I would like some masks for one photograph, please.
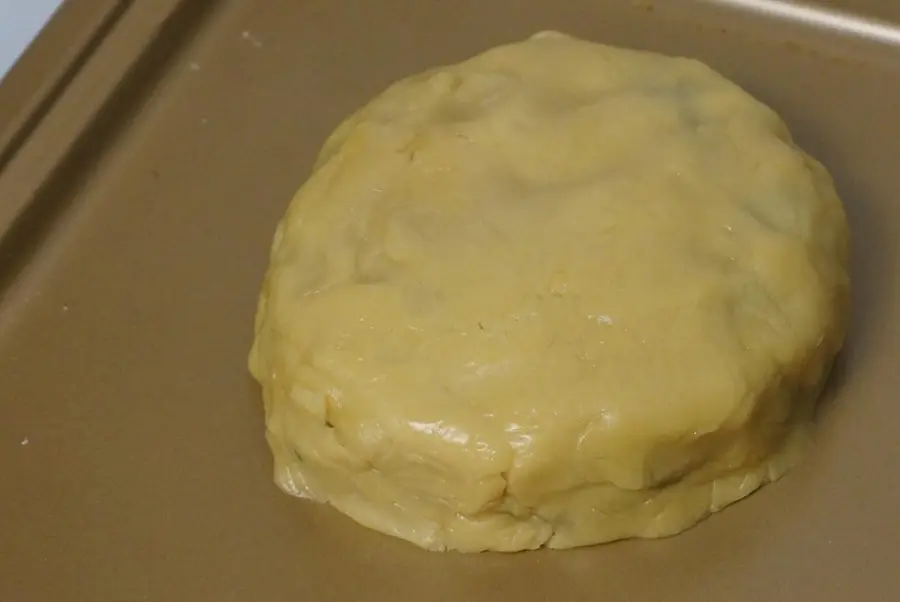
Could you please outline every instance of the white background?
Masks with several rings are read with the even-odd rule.
[[[2,78],[61,3],[63,0],[0,0],[0,78]],[[92,0],[80,0],[89,2]]]

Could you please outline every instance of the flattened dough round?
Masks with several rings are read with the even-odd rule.
[[[325,144],[313,174],[295,196],[276,233],[259,305],[250,369],[262,386],[277,483],[287,492],[331,504],[364,525],[432,549],[513,551],[541,547],[566,548],[631,537],[658,537],[677,533],[788,471],[802,454],[821,385],[843,340],[848,306],[848,233],[844,211],[825,168],[795,146],[782,120],[771,110],[700,62],[588,43],[562,34],[546,33],[398,82],[342,124]]]

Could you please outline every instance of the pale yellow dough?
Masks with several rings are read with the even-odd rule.
[[[327,142],[311,177],[297,193],[276,233],[260,299],[250,369],[262,386],[277,483],[291,494],[329,503],[362,524],[433,550],[479,551],[574,547],[630,537],[674,535],[786,472],[803,454],[816,397],[843,340],[848,306],[848,231],[842,205],[824,168],[796,147],[778,115],[700,62],[593,44],[560,34],[546,33],[398,82],[341,125]]]

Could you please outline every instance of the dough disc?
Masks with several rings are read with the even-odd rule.
[[[796,147],[779,116],[700,62],[594,44],[556,33],[546,33],[398,82],[344,122],[326,142],[311,177],[296,194],[276,233],[258,310],[250,368],[262,387],[277,484],[290,494],[327,502],[362,524],[430,549],[469,551],[575,547],[631,537],[672,536],[780,476],[796,464],[807,444],[815,401],[844,337],[848,303],[848,232],[842,205],[823,166]]]

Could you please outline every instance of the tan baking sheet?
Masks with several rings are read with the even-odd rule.
[[[752,1],[498,0],[266,0],[142,0],[122,1],[69,2],[0,89],[0,600],[12,602],[201,601],[534,601],[541,600],[789,602],[889,602],[900,598],[900,8],[891,0],[830,1],[817,8],[795,2]],[[820,419],[818,447],[808,461],[788,477],[678,537],[571,551],[469,556],[429,553],[362,528],[328,509],[290,499],[273,486],[258,393],[245,368],[255,302],[275,223],[309,170],[314,152],[339,119],[394,79],[544,29],[558,29],[595,40],[699,57],[781,111],[799,140],[832,170],[846,203],[853,233],[854,317],[851,336]]]

